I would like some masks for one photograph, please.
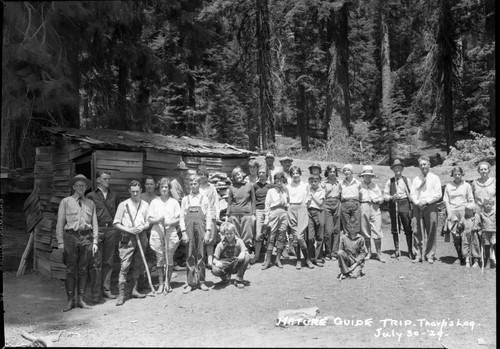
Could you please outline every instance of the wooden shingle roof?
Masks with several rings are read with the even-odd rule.
[[[127,131],[107,129],[83,130],[78,129],[55,127],[45,127],[44,129],[53,134],[61,136],[76,141],[88,143],[92,148],[103,149],[141,151],[148,149],[162,150],[182,155],[228,157],[246,157],[258,155],[256,153],[248,150],[238,148],[228,144],[219,143],[211,140],[181,136],[165,135],[132,131]]]

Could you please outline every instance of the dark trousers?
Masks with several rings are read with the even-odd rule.
[[[348,234],[352,228],[358,233],[360,232],[360,223],[361,219],[360,202],[352,200],[348,200],[341,203],[340,214],[341,226],[344,233]]]
[[[213,267],[212,272],[213,275],[219,277],[230,277],[231,274],[236,274],[240,277],[243,278],[246,270],[248,266],[250,260],[250,256],[247,254],[245,254],[245,258],[243,261],[239,261],[235,258],[226,260],[221,260],[222,266],[220,267]]]
[[[322,258],[321,250],[323,246],[324,230],[324,214],[323,210],[312,208],[308,208],[308,215],[309,219],[308,224],[307,244],[309,257],[311,260],[315,260],[318,258]],[[314,246],[316,241],[316,247]]]
[[[404,206],[398,203],[398,215],[400,224],[399,229],[404,231],[405,235],[412,235],[411,221],[409,209],[408,205]],[[391,223],[391,234],[398,234],[398,230],[396,216],[396,205],[392,201],[389,205],[389,212]]]
[[[63,261],[66,266],[66,289],[68,296],[73,294],[75,285],[78,285],[78,291],[82,297],[85,292],[85,286],[92,255],[92,246],[93,242],[92,233],[91,229],[84,233],[80,233],[72,230],[66,230],[63,237],[64,243],[64,248]]]
[[[337,258],[340,240],[340,201],[326,201],[324,211],[325,217],[325,221],[324,230],[325,228],[324,241],[325,253],[332,256]]]
[[[102,290],[107,291],[111,291],[111,278],[113,267],[115,254],[118,248],[119,233],[114,227],[99,227],[98,244],[98,249],[94,256],[91,267],[92,295],[95,296],[101,296]]]

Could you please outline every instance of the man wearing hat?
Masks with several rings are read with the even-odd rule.
[[[189,181],[188,174],[189,170],[185,163],[181,158],[176,168],[176,177],[171,178],[171,197],[178,201],[180,206],[183,197],[187,195],[189,191],[187,190],[186,185],[186,181]],[[175,262],[174,270],[184,270],[184,266],[186,261],[187,256],[187,252],[185,244],[180,244],[174,253],[174,264]],[[180,240],[182,236],[179,226],[177,228],[177,233]]]
[[[282,172],[283,170],[281,166],[275,166],[274,163],[275,158],[273,154],[270,152],[268,152],[265,157],[265,160],[268,171],[268,178],[267,182],[271,184],[275,183],[274,182],[274,175],[279,172]]]
[[[322,169],[320,164],[318,163],[314,163],[308,167],[309,171],[311,175],[317,175],[321,176],[321,173]]]
[[[175,170],[177,174],[175,178],[172,178],[171,183],[171,196],[181,204],[182,199],[188,192],[186,189],[186,182],[188,173],[188,169],[189,170],[184,161],[181,159]]]
[[[390,178],[386,183],[383,192],[384,196],[384,200],[389,202],[389,212],[391,223],[391,231],[393,238],[395,250],[393,257],[400,257],[399,232],[401,226],[397,223],[401,223],[406,239],[408,251],[408,256],[411,260],[413,257],[412,243],[413,237],[411,223],[411,208],[410,189],[411,183],[408,178],[402,175],[404,167],[403,163],[397,158],[390,167],[394,173],[394,177]]]
[[[425,258],[430,264],[434,264],[436,250],[438,217],[438,209],[437,204],[442,196],[441,182],[438,176],[430,172],[430,159],[426,156],[419,157],[419,166],[421,173],[412,180],[411,191],[410,193],[412,202],[415,206],[414,211],[417,227],[417,231],[414,235],[415,246],[414,250],[416,256],[413,262],[420,262]],[[424,237],[426,241],[425,246],[423,246],[423,241]]]
[[[292,164],[293,160],[291,157],[287,156],[280,160],[280,164],[281,164],[283,170],[283,174],[284,174],[287,180],[287,182],[290,182],[291,180],[291,176],[289,171]]]
[[[367,259],[370,259],[371,255],[371,239],[373,239],[376,249],[375,259],[385,264],[385,260],[381,256],[381,246],[383,234],[382,229],[382,221],[381,217],[380,204],[384,202],[382,192],[378,185],[371,181],[375,175],[372,166],[367,165],[363,166],[363,170],[360,176],[364,178],[361,183],[360,198],[361,224],[361,236],[364,237],[368,253]]]
[[[81,308],[90,309],[84,300],[88,270],[92,258],[92,254],[97,252],[98,238],[98,224],[95,205],[93,201],[84,196],[86,189],[91,186],[91,182],[83,174],[79,174],[70,180],[69,184],[75,193],[61,200],[58,211],[56,230],[56,234],[58,243],[58,249],[63,252],[63,261],[66,266],[66,275],[65,284],[68,300],[68,305],[62,310],[66,312],[77,306]],[[74,294],[75,286],[77,286],[77,295]]]
[[[360,205],[359,200],[361,184],[353,175],[353,167],[351,164],[347,164],[342,167],[342,171],[345,177],[345,179],[340,183],[341,189],[341,197],[340,220],[341,225],[344,235],[348,233],[350,229],[355,228],[359,231],[360,227]]]

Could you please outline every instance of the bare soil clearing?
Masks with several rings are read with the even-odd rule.
[[[47,280],[30,271],[16,279],[15,272],[21,255],[27,241],[27,235],[23,230],[24,222],[18,222],[19,214],[7,217],[4,212],[3,239],[4,261],[9,260],[10,269],[3,274],[4,335],[5,346],[25,346],[31,343],[20,335],[24,331],[36,337],[53,335],[63,331],[59,340],[53,345],[64,347],[137,347],[141,346],[162,347],[168,346],[253,347],[271,346],[282,347],[357,347],[496,348],[496,269],[487,269],[483,275],[479,269],[454,265],[455,253],[452,243],[446,242],[439,235],[436,264],[413,264],[406,256],[406,243],[402,244],[403,257],[401,261],[389,258],[393,245],[389,230],[388,214],[383,212],[384,235],[382,249],[387,263],[383,264],[373,260],[368,261],[365,268],[366,276],[357,280],[337,280],[338,264],[328,260],[324,268],[296,270],[294,258],[283,260],[285,266],[281,270],[275,267],[262,271],[259,264],[252,266],[244,277],[250,283],[242,290],[232,285],[222,288],[215,284],[220,280],[207,272],[207,283],[212,289],[207,292],[196,290],[187,295],[181,294],[186,274],[180,271],[173,281],[174,291],[168,295],[128,300],[122,307],[116,307],[114,300],[108,300],[90,310],[75,309],[67,313],[61,311],[66,301],[64,282],[57,280]],[[275,325],[279,310],[319,307],[321,317],[332,316],[334,323],[328,326],[297,326],[279,327]],[[393,174],[387,166],[375,166],[375,172],[379,177],[379,186]],[[443,185],[449,177],[449,168],[436,167],[432,171],[440,175]],[[311,161],[299,160],[293,162],[298,164],[305,173]],[[418,169],[405,168],[405,174],[411,178],[418,173]],[[478,176],[473,168],[469,175],[472,179]],[[354,165],[355,172],[360,173],[362,165]],[[364,325],[354,326],[357,320]],[[399,320],[390,323],[387,319]]]

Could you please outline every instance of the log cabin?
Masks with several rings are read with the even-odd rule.
[[[240,166],[247,172],[249,159],[256,153],[226,144],[190,137],[105,129],[85,130],[54,127],[44,129],[51,134],[51,145],[37,147],[34,171],[34,189],[25,202],[24,207],[28,233],[33,234],[33,269],[43,275],[52,278],[65,279],[65,266],[62,262],[61,252],[57,248],[56,227],[58,206],[63,197],[73,194],[68,184],[70,179],[77,174],[82,174],[91,180],[95,189],[95,174],[98,169],[111,171],[111,179],[110,188],[118,193],[122,201],[128,197],[128,183],[133,179],[141,180],[144,176],[149,175],[157,179],[164,176],[174,177],[177,164],[183,159],[192,174],[201,165],[205,165],[210,172],[221,172],[229,175],[235,166]]]

